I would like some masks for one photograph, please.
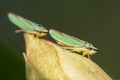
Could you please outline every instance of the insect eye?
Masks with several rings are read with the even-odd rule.
[[[92,50],[94,49],[90,47],[87,49]]]
[[[90,47],[87,49],[97,51],[99,50],[96,48],[92,48]]]

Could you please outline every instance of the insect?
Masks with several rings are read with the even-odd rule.
[[[8,13],[8,17],[11,22],[20,28],[22,28],[20,30],[16,30],[16,32],[26,32],[36,35],[38,37],[42,37],[47,35],[48,30],[46,29],[41,25],[31,21],[20,16],[12,13]]]
[[[89,59],[89,55],[92,55],[96,53],[98,49],[94,47],[91,43],[88,42],[77,38],[70,35],[68,35],[59,31],[52,29],[51,28],[49,32],[51,36],[51,37],[55,39],[59,45],[60,45],[64,48],[72,51],[74,51],[79,53],[82,52],[84,57],[86,55],[87,55]]]

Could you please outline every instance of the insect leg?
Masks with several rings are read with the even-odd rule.
[[[15,33],[26,32],[25,30],[21,29],[17,30],[15,30]]]
[[[90,55],[88,51],[84,51],[83,54],[83,56],[87,55],[88,59],[90,59]]]

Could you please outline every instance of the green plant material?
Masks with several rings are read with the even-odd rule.
[[[32,35],[25,33],[24,36],[25,36],[26,46],[26,55],[24,52],[24,56],[26,65],[26,74],[27,80],[112,80],[102,69],[91,60],[78,54],[71,52],[68,50],[66,50],[59,46],[49,41],[42,39],[37,38]]]

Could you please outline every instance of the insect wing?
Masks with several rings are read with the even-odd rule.
[[[9,13],[8,16],[9,20],[14,24],[19,27],[25,30],[31,31],[32,29],[33,31],[33,27],[29,27],[31,26],[27,24],[29,23],[30,25],[30,21],[29,21],[24,18],[19,16],[12,13]]]
[[[66,34],[53,29],[50,30],[50,35],[56,40],[68,46],[72,46],[76,47],[80,46],[78,47],[82,46],[80,47],[84,46],[85,41],[84,43],[84,41],[74,37]]]
[[[20,16],[16,15],[12,13],[10,13],[9,12],[8,17],[12,23],[13,23],[17,26],[23,29],[23,30],[32,31],[37,30],[35,31],[43,32],[47,32],[47,30],[41,25],[35,23],[31,21]]]

